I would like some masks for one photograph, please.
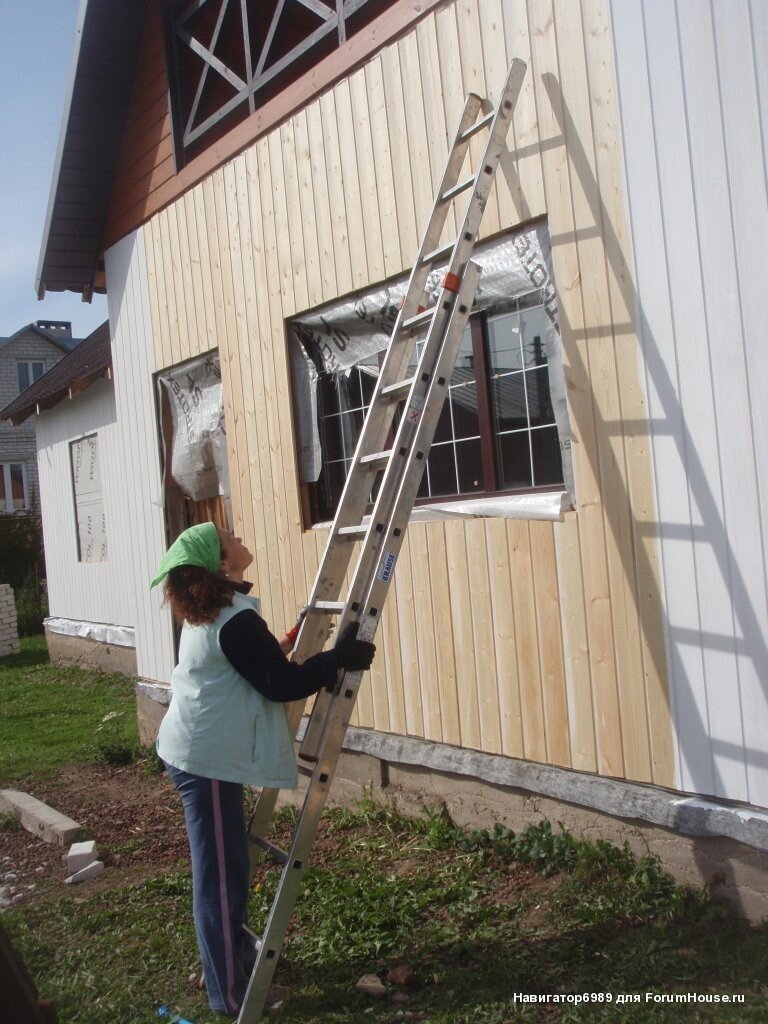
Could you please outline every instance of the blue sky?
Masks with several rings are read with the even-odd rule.
[[[0,336],[9,336],[24,325],[41,319],[70,320],[75,337],[85,337],[107,318],[106,298],[98,295],[89,305],[72,293],[50,293],[39,302],[34,288],[63,111],[70,76],[77,16],[81,0],[0,0],[0,98]]]

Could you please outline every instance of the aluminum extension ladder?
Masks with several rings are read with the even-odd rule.
[[[323,648],[330,635],[333,617],[337,617],[337,636],[357,621],[359,639],[371,640],[376,631],[477,288],[481,269],[469,260],[527,68],[524,61],[513,60],[497,107],[482,117],[483,100],[472,93],[467,98],[432,211],[396,322],[311,594],[293,657],[300,663]],[[280,850],[266,838],[279,790],[262,789],[248,828],[253,864],[264,850],[284,865],[263,935],[256,942],[258,954],[237,1024],[257,1024],[261,1016],[350,720],[363,672],[340,672],[336,689],[318,693],[299,751],[299,773],[310,778],[289,850]],[[470,192],[455,242],[437,247],[449,212],[457,198]],[[459,182],[471,138],[488,128],[487,142],[476,172]],[[427,284],[430,273],[449,259],[436,302],[427,306]],[[347,595],[340,595],[356,541],[362,541]],[[288,714],[296,735],[305,703],[296,702]],[[415,373],[408,375],[418,341],[425,341]],[[380,484],[369,521],[365,515],[375,483]],[[394,443],[386,446],[394,428]]]

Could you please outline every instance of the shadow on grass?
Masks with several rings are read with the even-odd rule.
[[[362,962],[306,967],[297,962],[280,965],[276,980],[292,990],[283,1010],[269,1019],[298,1024],[332,1024],[365,1020],[375,1024],[389,1024],[407,1010],[413,1019],[444,1024],[511,1024],[515,1022],[602,1022],[635,1021],[674,1022],[693,1019],[728,1024],[768,1020],[768,997],[763,986],[768,962],[768,930],[752,928],[725,907],[717,906],[701,913],[700,918],[638,923],[619,921],[530,934],[511,923],[505,934],[417,949],[402,948],[401,957],[388,960],[386,965]],[[720,1001],[696,1004],[694,1019],[690,1002],[665,1002],[676,993],[718,993],[745,998],[727,1009]],[[359,975],[377,973],[389,990],[386,997],[376,1000],[353,989]],[[397,963],[406,963],[414,970],[414,986],[403,991],[387,982],[388,971]],[[402,1003],[395,1009],[391,997],[400,990]],[[619,995],[633,998],[618,1002]]]
[[[20,653],[0,658],[0,670],[7,669],[11,670],[29,668],[49,663],[49,658],[46,640],[43,633],[27,637],[22,637],[20,641]]]

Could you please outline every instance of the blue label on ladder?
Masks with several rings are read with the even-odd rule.
[[[385,552],[380,563],[379,569],[377,573],[377,578],[384,583],[389,583],[393,574],[397,556],[395,553],[389,553]]]

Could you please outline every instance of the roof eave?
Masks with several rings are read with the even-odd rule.
[[[46,285],[43,279],[45,262],[49,243],[54,210],[56,201],[65,145],[71,113],[72,103],[80,55],[83,32],[89,0],[81,0],[76,23],[75,38],[71,60],[67,91],[62,118],[47,210],[42,243],[38,264],[36,280],[36,292],[39,300],[44,299],[46,292]]]
[[[140,44],[146,18],[147,0],[80,0],[71,65],[34,289],[41,300],[50,291],[69,291],[81,294],[84,301],[90,301],[94,293],[106,291],[101,259],[108,202],[114,176],[124,121],[128,108]],[[79,176],[88,196],[73,213],[62,193],[61,179],[72,174]],[[70,145],[70,131],[79,135],[79,149]],[[91,126],[84,134],[80,124],[83,120]],[[83,139],[88,153],[94,156],[83,157]],[[70,246],[74,239],[80,244],[74,249]]]

